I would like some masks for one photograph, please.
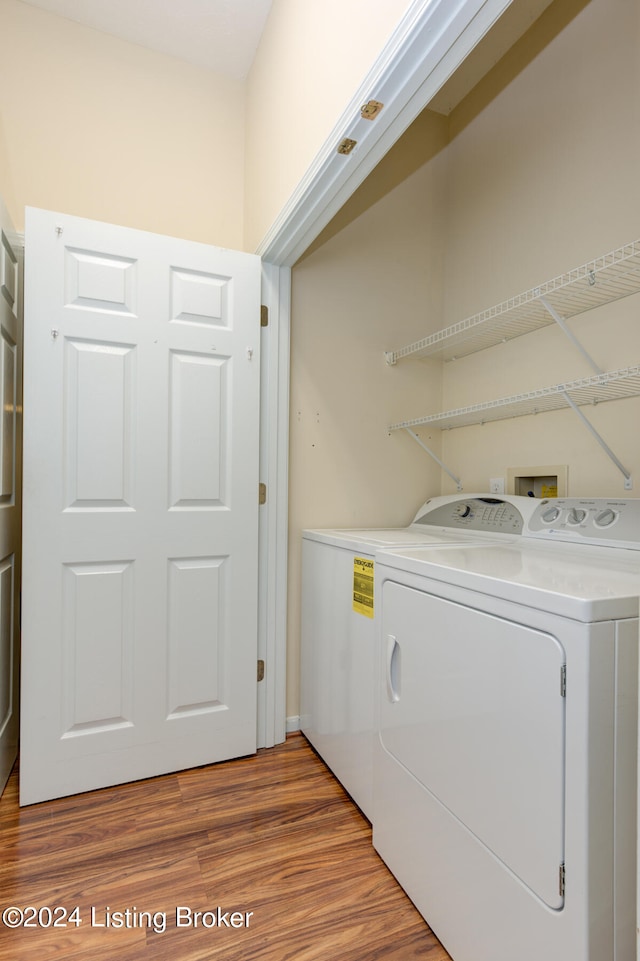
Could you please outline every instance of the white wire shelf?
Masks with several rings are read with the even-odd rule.
[[[426,416],[391,425],[388,430],[408,429],[425,425],[442,430],[486,423],[498,420],[546,412],[571,407],[568,398],[577,406],[593,405],[609,401],[640,396],[640,366],[634,366],[520,394],[481,403],[458,409]]]
[[[557,313],[565,319],[633,294],[640,292],[640,239],[628,244],[512,298],[396,351],[388,351],[385,355],[388,365],[407,357],[438,356],[448,361],[488,348],[554,323],[554,319],[539,298],[544,298]]]

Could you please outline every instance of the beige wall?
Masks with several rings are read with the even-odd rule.
[[[13,184],[13,179],[10,166],[8,147],[4,131],[4,125],[2,119],[2,115],[0,110],[0,196],[7,210],[12,210],[15,214],[18,208],[15,199]]]
[[[243,249],[244,85],[100,33],[14,0],[0,0],[0,91],[0,188],[18,230],[24,229],[23,207],[30,205],[210,243]]]
[[[398,185],[385,195],[379,167],[324,233],[325,242],[294,268],[291,451],[291,545],[288,716],[298,714],[297,662],[299,637],[299,539],[303,527],[406,523],[424,495],[455,492],[455,486],[405,435],[384,433],[388,418],[401,420],[589,375],[590,369],[557,328],[548,329],[444,366],[409,360],[385,371],[379,351],[401,345],[507,299],[640,236],[640,194],[636,188],[640,158],[640,6],[630,0],[566,0],[555,4],[447,119],[429,116],[421,130],[414,125],[393,152]],[[462,479],[465,491],[487,490],[490,477],[505,476],[508,467],[569,464],[569,494],[624,496],[623,478],[571,410],[442,433],[419,431]],[[635,297],[570,322],[603,370],[640,363],[640,328]],[[635,477],[635,496],[640,496],[640,448],[637,441],[640,399],[591,407],[587,414]],[[424,145],[422,167],[414,149],[421,137]],[[416,170],[400,183],[404,164]]]
[[[304,176],[409,6],[409,0],[387,0],[372,5],[370,0],[275,0],[248,80],[247,91],[247,143],[245,249],[255,250]]]

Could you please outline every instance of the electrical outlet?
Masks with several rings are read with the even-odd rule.
[[[491,478],[489,483],[489,487],[490,493],[495,494],[503,494],[505,491],[505,483],[504,478]]]

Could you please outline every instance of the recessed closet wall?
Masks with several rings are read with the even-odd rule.
[[[422,336],[425,320],[440,314],[443,296],[443,232],[445,228],[441,162],[446,141],[446,119],[426,112],[377,168],[293,271],[290,427],[290,580],[289,584],[288,717],[297,701],[300,604],[300,530],[309,527],[341,527],[402,526],[410,522],[413,509],[439,486],[439,468],[412,442],[400,442],[385,429],[407,409],[437,406],[441,395],[441,365],[431,362],[404,368],[386,366],[382,354],[392,346]]]
[[[455,485],[403,431],[389,435],[385,428],[390,423],[587,376],[593,372],[559,329],[552,327],[455,362],[406,360],[386,368],[382,354],[474,314],[640,237],[640,195],[636,187],[640,159],[640,7],[632,0],[557,0],[448,117],[426,111],[293,270],[289,648],[288,717],[297,714],[296,660],[299,641],[299,541],[302,528],[321,526],[390,526],[407,523],[425,496],[455,491]],[[487,490],[490,477],[505,476],[509,467],[568,464],[570,495],[624,496],[623,477],[570,410],[443,432],[420,429],[419,434],[461,478],[466,492]],[[630,298],[580,316],[570,325],[603,370],[640,363],[639,298]],[[634,496],[640,496],[639,398],[588,408],[590,419],[635,478]]]
[[[587,4],[557,3],[452,115],[448,149],[444,320],[447,325],[509,298],[640,237],[640,195],[637,186],[640,157],[640,7],[632,0],[594,0]],[[508,466],[568,464],[569,492],[574,495],[624,496],[623,478],[571,410],[559,412],[450,431],[443,434],[443,456],[462,477],[466,489],[486,489],[489,477],[504,476]],[[556,326],[446,365],[443,378],[443,409],[448,409],[589,376],[593,371]],[[606,371],[640,363],[639,297],[630,298],[572,319],[569,325],[599,366]],[[632,496],[640,496],[640,453],[635,426],[640,415],[640,400],[632,399],[589,408],[587,415],[637,481]],[[443,493],[455,489],[445,476]],[[566,13],[582,6],[570,20]]]

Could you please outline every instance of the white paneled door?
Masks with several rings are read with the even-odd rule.
[[[0,395],[2,406],[0,413],[0,794],[4,787],[17,755],[19,719],[19,663],[20,533],[20,408],[21,386],[21,314],[19,284],[20,261],[14,242],[13,229],[3,203],[0,199]]]
[[[20,796],[23,804],[255,752],[256,747],[258,496],[260,341],[260,259],[254,256],[30,208],[26,221],[23,661]]]

